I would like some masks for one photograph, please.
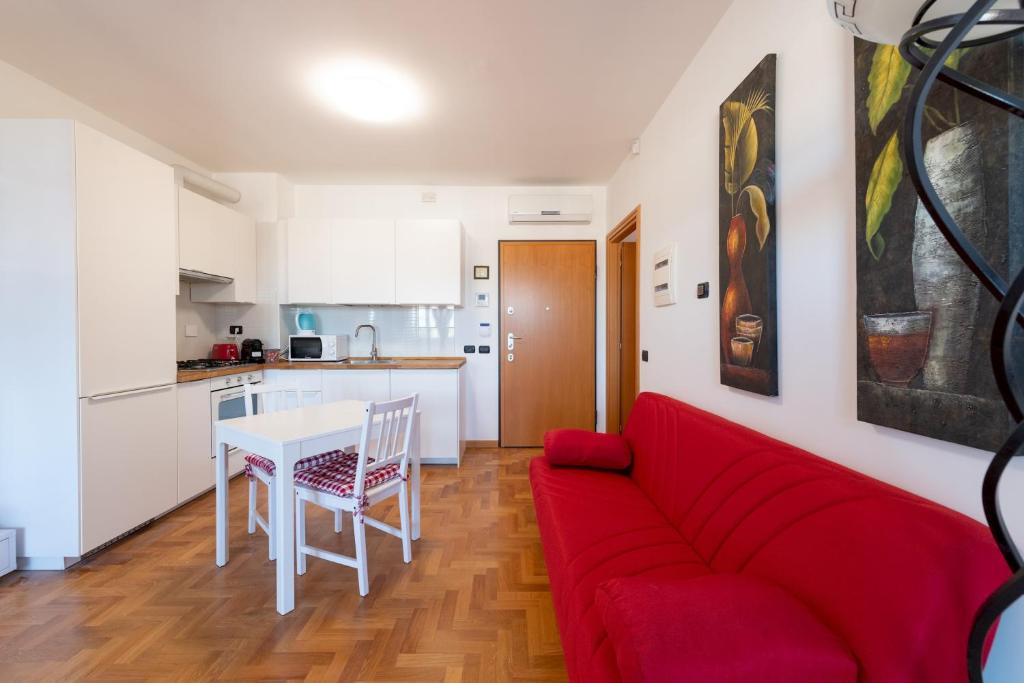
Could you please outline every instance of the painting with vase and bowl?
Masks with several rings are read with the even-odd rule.
[[[994,298],[984,296],[979,282],[951,248],[919,200],[902,158],[901,126],[916,72],[902,59],[896,46],[854,41],[857,230],[858,420],[994,451],[1008,435],[1012,423],[994,381],[988,350],[988,333],[997,308]],[[966,235],[1001,273],[1016,272],[1024,262],[1024,237],[1012,226],[1024,225],[1024,197],[1020,181],[1024,167],[1024,127],[1018,120],[940,83],[927,103],[924,130],[924,162],[934,187]],[[1006,42],[955,50],[946,65],[1020,95],[1024,92],[1024,40],[1019,36]]]
[[[776,284],[775,167],[775,85],[776,55],[767,55],[720,106],[720,188],[719,263],[721,288],[719,317],[721,382],[725,385],[769,396],[778,396]]]

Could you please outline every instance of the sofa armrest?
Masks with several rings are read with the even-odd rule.
[[[741,575],[719,574],[690,579],[618,578],[600,585],[594,598],[611,642],[622,680],[628,683],[660,681],[714,681],[718,683],[794,683],[857,683],[858,665],[846,645],[801,602],[777,585]]]
[[[614,470],[623,470],[631,466],[632,454],[628,443],[620,435],[598,433],[577,429],[559,429],[546,432],[544,438],[544,448],[545,456],[551,465],[562,466],[583,467]]]

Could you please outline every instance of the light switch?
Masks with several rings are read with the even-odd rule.
[[[194,324],[186,324],[184,328],[184,337],[198,337],[198,326]]]

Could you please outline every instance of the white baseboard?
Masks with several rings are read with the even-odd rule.
[[[459,465],[458,458],[454,457],[424,457],[419,461],[424,465]]]

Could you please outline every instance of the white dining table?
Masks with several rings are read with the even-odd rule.
[[[295,578],[294,465],[300,458],[359,445],[366,406],[364,401],[345,400],[219,421],[215,423],[216,465],[216,565],[222,567],[229,562],[228,508],[229,492],[228,449],[233,446],[269,459],[274,463],[279,482],[276,504],[268,514],[274,515],[277,529],[276,566],[276,598],[278,614],[287,614],[295,608]],[[410,450],[411,534],[413,541],[420,538],[420,466],[419,431],[420,415],[418,411],[413,418],[412,444]]]

